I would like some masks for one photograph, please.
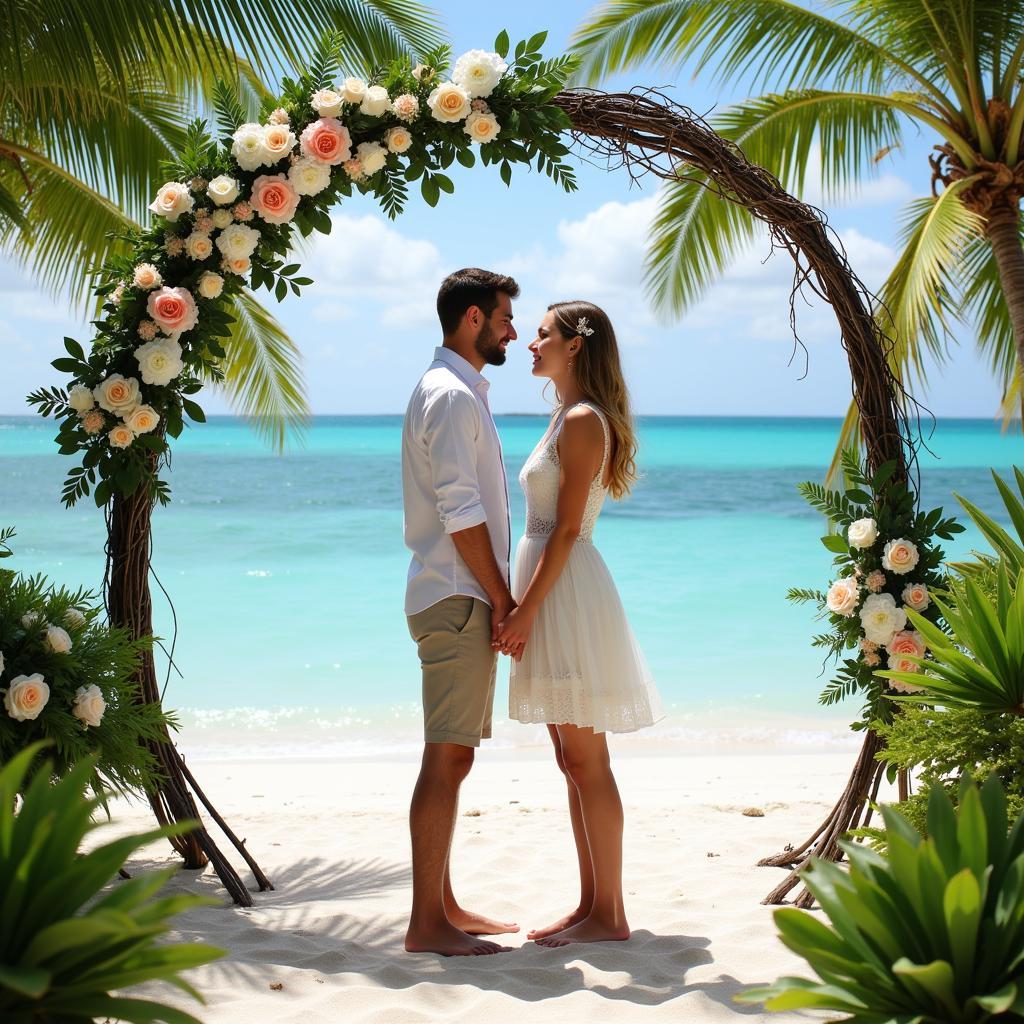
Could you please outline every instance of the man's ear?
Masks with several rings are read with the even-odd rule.
[[[483,312],[479,306],[471,305],[467,310],[465,315],[467,320],[471,327],[478,329],[483,318]]]

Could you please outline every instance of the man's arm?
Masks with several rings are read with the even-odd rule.
[[[487,526],[483,523],[451,534],[457,552],[467,565],[490,599],[492,611],[492,641],[497,638],[497,626],[516,605],[496,560]]]

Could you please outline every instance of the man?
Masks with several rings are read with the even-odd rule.
[[[406,545],[412,550],[405,609],[422,665],[425,750],[410,809],[413,873],[413,903],[405,947],[410,952],[432,951],[446,955],[477,955],[503,952],[509,948],[477,937],[519,930],[517,925],[495,921],[460,908],[451,890],[449,859],[460,786],[473,764],[475,747],[490,735],[497,655],[492,646],[498,625],[515,605],[509,590],[510,536],[508,494],[498,434],[487,402],[488,383],[480,370],[505,363],[507,345],[517,337],[512,324],[512,301],[520,291],[513,278],[470,267],[450,275],[442,282],[436,303],[444,340],[431,365],[412,393],[403,428],[403,483]]]

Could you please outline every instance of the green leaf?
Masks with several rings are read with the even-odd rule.
[[[837,534],[828,534],[820,538],[823,545],[829,551],[840,554],[848,554],[850,549],[848,542],[844,536]]]
[[[494,45],[494,49],[500,57],[504,58],[508,56],[510,42],[507,30],[503,29],[496,38]]]
[[[439,187],[435,180],[435,175],[424,175],[421,184],[421,193],[426,203],[431,207],[435,207],[439,201],[440,191]]]
[[[0,964],[0,986],[33,1000],[38,1000],[46,993],[52,981],[52,973],[40,967],[24,967],[13,965]]]
[[[202,423],[206,422],[205,414],[201,407],[196,403],[186,398],[182,398],[182,406],[184,411],[193,421]]]

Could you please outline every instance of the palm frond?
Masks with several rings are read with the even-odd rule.
[[[288,436],[299,439],[308,425],[309,412],[299,350],[280,324],[248,290],[234,298],[228,311],[236,317],[230,337],[224,340],[226,353],[222,366],[225,376],[223,387],[235,410],[250,421],[257,433],[279,450],[283,449]]]

